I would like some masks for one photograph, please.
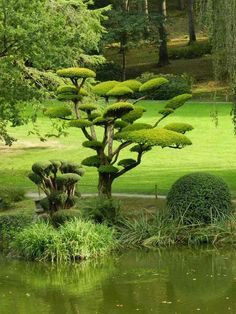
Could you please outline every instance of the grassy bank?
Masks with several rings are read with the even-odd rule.
[[[176,179],[185,174],[194,171],[207,171],[222,176],[229,185],[235,197],[236,193],[236,162],[235,157],[236,149],[235,142],[236,140],[233,134],[233,127],[230,116],[231,104],[221,103],[220,104],[192,102],[179,109],[166,123],[177,121],[191,123],[195,129],[189,135],[194,145],[180,150],[155,148],[144,156],[142,165],[125,175],[115,182],[114,187],[114,192],[139,193],[146,193],[153,194],[157,183],[159,194],[165,194]],[[26,176],[31,167],[32,163],[41,160],[56,159],[60,158],[79,162],[89,155],[90,151],[85,149],[81,145],[84,140],[79,130],[71,129],[69,136],[58,139],[52,139],[44,143],[41,142],[36,135],[27,136],[30,125],[12,129],[13,134],[20,140],[10,148],[1,145],[0,178],[0,184],[6,187],[10,185],[25,188],[32,191],[34,187]],[[81,192],[95,192],[97,183],[96,180],[96,169],[87,168],[86,173],[81,182],[80,188]],[[154,122],[159,109],[163,107],[164,103],[145,101],[141,104],[147,109],[142,122],[150,123]],[[48,132],[51,127],[51,122],[46,118],[41,117],[38,122],[42,132]],[[217,128],[211,116],[217,109],[219,123]],[[127,150],[125,154],[126,158],[134,155]]]

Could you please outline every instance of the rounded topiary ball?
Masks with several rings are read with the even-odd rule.
[[[172,216],[186,224],[197,223],[201,223],[208,224],[216,220],[226,218],[232,211],[231,195],[227,184],[219,177],[206,173],[201,173],[199,172],[186,175],[177,180],[173,185],[168,194],[167,199],[167,205]]]

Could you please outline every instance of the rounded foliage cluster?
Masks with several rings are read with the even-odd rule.
[[[184,135],[176,132],[164,129],[144,129],[140,130],[127,132],[123,132],[119,133],[115,136],[117,140],[124,140],[129,141],[143,145],[154,146],[159,146],[163,148],[166,147],[172,147],[181,148],[187,145],[191,145],[192,144],[190,140]]]
[[[158,77],[158,78],[151,79],[146,82],[140,86],[139,91],[142,92],[148,92],[153,90],[154,89],[155,89],[164,84],[167,84],[168,82],[168,80],[162,77]]]
[[[137,120],[141,118],[142,117],[144,112],[145,112],[145,108],[144,108],[140,106],[136,106],[135,105],[134,110],[131,111],[122,116],[122,120],[128,123],[132,123]]]
[[[133,90],[126,86],[118,84],[120,85],[116,86],[110,90],[108,91],[106,95],[110,97],[114,97],[127,96],[131,96],[133,94]]]
[[[76,120],[72,120],[69,122],[69,126],[72,127],[80,128],[84,128],[92,126],[92,122],[89,121],[85,119],[78,119]]]
[[[57,73],[58,75],[62,77],[74,79],[85,78],[93,78],[97,75],[96,74],[95,72],[91,70],[86,68],[73,67],[71,68],[67,68],[58,70]]]
[[[183,95],[179,95],[169,100],[166,104],[165,108],[176,110],[177,109],[183,105],[184,105],[184,103],[192,98],[192,95],[190,94],[181,94]]]
[[[199,172],[186,175],[176,181],[169,192],[167,198],[167,205],[173,217],[181,220],[184,224],[201,223],[208,224],[214,221],[227,217],[232,211],[231,197],[229,189],[225,182],[219,177],[206,173]]]
[[[180,133],[184,134],[185,133],[189,131],[193,130],[193,126],[189,124],[185,123],[171,123],[169,124],[164,127],[165,129],[174,131]]]
[[[44,114],[50,118],[52,119],[57,118],[62,118],[70,116],[72,113],[72,112],[68,107],[64,106],[58,106],[56,107],[52,107],[45,110]]]
[[[142,83],[136,80],[132,79],[128,80],[127,80],[120,83],[119,86],[125,86],[129,88],[133,91],[135,92],[139,91],[140,86],[141,88]]]
[[[130,103],[126,102],[120,102],[107,106],[104,112],[104,118],[114,117],[115,118],[119,118],[133,110],[134,110],[134,106]]]
[[[110,81],[102,82],[93,87],[93,92],[98,95],[101,96],[106,96],[106,94],[118,84],[118,82],[114,80],[112,80]]]

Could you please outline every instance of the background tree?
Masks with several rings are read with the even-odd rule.
[[[122,70],[122,75],[121,79],[124,80],[126,79],[126,71],[127,63],[126,59],[128,50],[133,44],[138,45],[140,41],[145,37],[147,31],[148,25],[148,17],[144,9],[140,10],[140,3],[142,6],[143,2],[140,0],[111,0],[112,9],[109,13],[109,18],[105,25],[108,31],[104,38],[106,44],[113,44],[117,42],[120,44],[120,52],[122,56],[122,60],[121,64]]]
[[[195,0],[188,0],[188,5],[187,3],[188,10],[188,14],[189,32],[189,45],[190,45],[196,42],[197,38],[196,39],[195,25],[194,8]]]
[[[159,50],[159,57],[158,66],[161,67],[169,64],[168,50],[167,43],[167,34],[166,23],[167,15],[166,0],[159,0],[159,13],[161,17],[158,29],[159,29],[159,37],[160,41]]]
[[[232,112],[235,135],[236,133],[236,22],[235,24],[236,16],[236,2],[232,0],[212,1],[214,0],[199,0],[198,3],[201,20],[208,30],[212,46],[214,71],[216,79],[229,82],[231,93],[233,97],[233,105]]]
[[[32,68],[37,69],[42,77],[46,70],[52,70],[62,65],[67,66],[73,64],[77,64],[92,63],[96,58],[89,57],[94,51],[98,50],[98,45],[104,30],[101,23],[104,19],[104,13],[109,9],[90,10],[88,7],[88,2],[83,0],[72,1],[68,0],[34,0],[30,1],[24,0],[0,0],[0,91],[1,89],[0,102],[1,107],[0,114],[0,137],[6,144],[10,145],[14,139],[7,132],[7,124],[14,126],[27,122],[22,114],[24,103],[41,97],[44,86],[35,74],[35,71],[31,71]]]
[[[184,10],[185,8],[185,0],[178,0],[179,8],[180,10]]]
[[[181,123],[177,123],[168,125],[163,128],[159,128],[160,122],[191,98],[191,95],[187,94],[177,96],[167,102],[164,109],[160,111],[160,117],[152,124],[136,123],[142,117],[145,111],[143,107],[137,106],[138,102],[146,97],[137,100],[132,103],[127,101],[135,91],[141,91],[147,95],[154,92],[158,87],[169,82],[164,78],[158,78],[152,79],[143,84],[135,80],[130,80],[122,82],[113,81],[109,81],[98,84],[93,88],[93,92],[99,96],[104,97],[106,101],[106,105],[92,104],[82,103],[81,91],[87,79],[95,77],[95,73],[89,69],[83,68],[68,68],[57,71],[58,75],[71,81],[72,85],[67,85],[59,88],[58,93],[59,99],[64,101],[79,98],[81,103],[74,104],[72,111],[70,107],[64,105],[46,109],[45,114],[52,118],[58,118],[68,121],[68,126],[78,128],[82,131],[86,140],[82,145],[92,150],[96,153],[81,162],[85,166],[97,168],[99,177],[98,190],[100,196],[111,197],[113,181],[139,165],[142,161],[143,155],[155,146],[159,146],[163,148],[168,147],[175,149],[180,149],[192,143],[183,133],[192,129],[191,125]],[[136,156],[136,158],[120,158],[122,151],[128,147]],[[101,129],[100,133],[97,129]]]

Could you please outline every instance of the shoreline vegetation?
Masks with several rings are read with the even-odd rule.
[[[144,207],[144,203],[139,199],[134,200],[133,209],[130,211],[131,198],[123,206],[119,200],[113,200],[111,204],[117,209],[117,220],[110,223],[108,219],[102,223],[97,222],[97,212],[99,201],[95,199],[91,200],[86,199],[83,210],[80,205],[78,208],[63,211],[56,216],[53,222],[36,220],[32,210],[33,204],[29,205],[29,201],[24,201],[20,203],[28,203],[28,210],[24,212],[12,211],[10,209],[0,213],[0,244],[1,252],[12,258],[20,258],[43,262],[63,263],[78,262],[89,259],[96,259],[109,254],[114,253],[132,248],[144,248],[149,249],[173,247],[198,247],[207,245],[213,247],[232,246],[236,246],[236,218],[234,213],[218,221],[213,221],[209,224],[198,222],[194,224],[185,225],[181,222],[181,218],[175,220],[169,215],[165,205],[165,200],[151,202],[144,199],[146,206],[146,210],[139,209]],[[134,204],[139,204],[139,208]]]

